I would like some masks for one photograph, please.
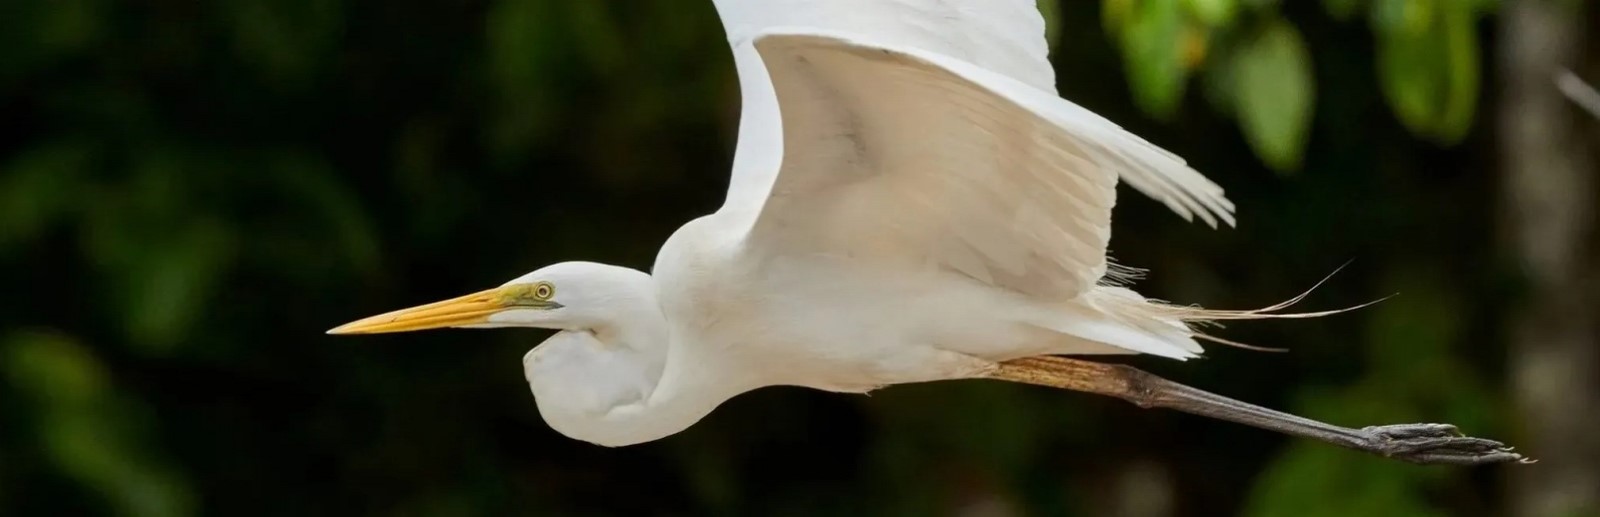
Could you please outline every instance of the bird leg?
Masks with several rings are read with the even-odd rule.
[[[1419,464],[1476,465],[1511,461],[1532,462],[1500,442],[1464,436],[1453,426],[1445,424],[1405,424],[1367,427],[1359,429],[1341,427],[1265,408],[1211,393],[1171,381],[1128,366],[1085,361],[1053,356],[1039,356],[1000,363],[986,376],[996,379],[1112,396],[1126,400],[1143,408],[1160,407],[1318,440],[1353,449]]]

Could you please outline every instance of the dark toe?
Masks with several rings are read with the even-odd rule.
[[[1443,424],[1396,424],[1398,425],[1374,426],[1365,428],[1366,431],[1391,439],[1400,440],[1414,438],[1459,437],[1464,436],[1455,425]]]
[[[1476,465],[1525,460],[1523,456],[1515,453],[1502,442],[1480,438],[1463,436],[1455,426],[1444,424],[1400,424],[1364,428],[1374,448],[1384,455],[1415,463],[1426,464]]]
[[[1437,464],[1470,466],[1517,461],[1523,463],[1532,463],[1533,461],[1515,453],[1503,450],[1483,453],[1477,453],[1445,450],[1447,451],[1430,451],[1404,457],[1405,460],[1420,464]]]

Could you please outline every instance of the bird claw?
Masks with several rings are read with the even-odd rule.
[[[1361,430],[1368,440],[1371,450],[1384,456],[1420,464],[1478,465],[1514,461],[1529,463],[1534,461],[1514,452],[1514,448],[1493,440],[1465,436],[1455,426],[1446,424],[1399,424],[1395,425],[1365,427]]]
[[[1375,434],[1386,439],[1397,440],[1416,438],[1435,438],[1449,436],[1462,437],[1466,436],[1455,426],[1450,424],[1396,424],[1398,425],[1370,426],[1363,429],[1364,432]]]

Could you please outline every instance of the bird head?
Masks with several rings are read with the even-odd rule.
[[[525,327],[565,330],[591,330],[617,317],[618,305],[629,301],[654,300],[653,293],[642,292],[651,286],[648,274],[630,269],[588,262],[564,262],[545,267],[517,278],[498,287],[446,300],[394,311],[358,320],[329,330],[328,334],[375,334],[443,328],[480,328]]]
[[[588,262],[567,262],[548,266],[489,290],[366,318],[329,330],[329,334],[374,334],[441,328],[480,328],[527,327],[559,330],[523,357],[523,370],[544,421],[566,436],[611,446],[650,441],[682,428],[671,421],[655,425],[619,423],[605,418],[613,408],[640,403],[655,389],[665,360],[666,326],[656,296],[656,287],[649,274],[632,269]]]

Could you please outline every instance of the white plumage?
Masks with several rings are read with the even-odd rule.
[[[546,421],[567,436],[613,447],[657,439],[687,428],[726,399],[762,386],[791,385],[858,393],[884,385],[983,376],[1004,361],[1050,354],[1143,353],[1181,359],[1200,353],[1186,320],[1233,315],[1150,303],[1132,290],[1105,282],[1111,213],[1120,179],[1188,217],[1232,224],[1232,206],[1217,187],[1178,158],[1055,94],[1041,17],[1030,0],[716,0],[735,57],[744,101],[737,153],[726,202],[719,211],[686,224],[664,244],[651,274],[585,262],[552,265],[489,291],[354,322],[333,332],[362,333],[441,327],[534,326],[561,330],[524,359],[527,377]]]
[[[1034,0],[713,0],[731,45],[737,49],[754,41],[757,36],[780,26],[868,36],[882,44],[916,48],[972,63],[1013,78],[1040,90],[1055,92],[1055,73],[1049,61],[1045,22]]]

